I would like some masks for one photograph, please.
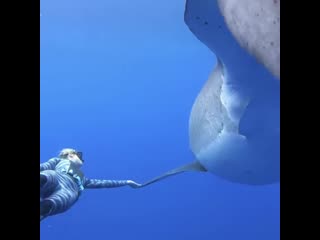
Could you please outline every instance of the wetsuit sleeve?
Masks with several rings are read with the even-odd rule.
[[[105,188],[112,188],[125,186],[130,184],[130,180],[108,180],[90,179],[86,178],[84,182],[84,188],[94,189]]]
[[[40,164],[40,173],[41,171],[50,170],[54,170],[55,166],[60,162],[60,159],[58,158],[51,158],[51,159],[44,163]]]

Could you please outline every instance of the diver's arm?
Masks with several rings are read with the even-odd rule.
[[[125,186],[129,186],[133,188],[138,188],[142,185],[130,180],[108,180],[90,179],[86,178],[84,182],[84,188],[90,189],[109,188],[121,187]]]
[[[60,159],[58,158],[52,158],[47,161],[47,162],[40,164],[40,172],[46,170],[53,170],[58,163],[60,162]]]

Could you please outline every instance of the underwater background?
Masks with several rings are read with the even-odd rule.
[[[166,171],[193,161],[194,157],[189,147],[188,122],[192,104],[216,63],[214,54],[191,33],[183,20],[185,0],[164,0],[160,1],[140,0],[135,1],[129,0],[54,0],[41,0],[40,18],[41,26],[40,52],[41,56],[40,123],[41,157],[40,162],[44,162],[53,157],[65,146],[83,150],[85,162],[83,169],[87,177],[102,179],[131,179],[138,182],[144,182]],[[129,187],[85,191],[78,202],[68,212],[45,219],[40,225],[41,240],[65,239],[122,240],[134,239],[151,240],[275,240],[280,239],[280,195],[279,184],[255,187],[231,183],[209,173],[191,173],[177,175],[141,189],[133,189]]]

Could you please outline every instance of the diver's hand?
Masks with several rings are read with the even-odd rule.
[[[130,187],[134,188],[138,188],[142,187],[142,184],[137,183],[131,180],[128,180],[127,183]]]

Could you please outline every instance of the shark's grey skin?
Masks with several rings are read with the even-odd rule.
[[[218,0],[218,5],[228,28],[231,32],[239,44],[251,54],[271,72],[275,76],[280,80],[280,0]]]
[[[230,24],[235,29],[232,21],[227,19],[232,19],[229,15],[233,11],[228,10],[232,0],[221,1],[211,0],[186,0],[185,21],[194,35],[212,51],[216,54],[218,61],[217,65],[197,97],[191,112],[189,123],[190,146],[197,159],[208,171],[233,182],[255,185],[269,184],[279,182],[280,154],[280,82],[262,62],[270,60],[275,55],[270,53],[271,57],[265,56],[261,51],[262,61],[257,60],[260,55],[254,55],[250,49],[243,47],[241,43],[245,38],[241,35],[242,31],[230,31]],[[251,29],[250,24],[239,24],[248,28],[252,35],[258,36],[256,28]],[[247,1],[241,1],[241,4],[234,4],[240,8],[246,8]],[[278,51],[271,45],[267,45],[267,51]],[[254,40],[250,45],[255,49],[260,49]],[[242,14],[238,14],[241,23],[247,22],[241,20]],[[234,12],[241,12],[237,7]],[[240,36],[236,39],[235,35]]]
[[[217,56],[217,64],[193,104],[189,121],[189,137],[191,149],[195,156],[195,161],[170,171],[141,185],[142,187],[176,174],[188,171],[209,172],[232,182],[253,185],[265,185],[279,182],[280,172],[280,55],[279,29],[280,25],[279,6],[278,1],[260,0],[186,0],[184,20],[192,33]]]

